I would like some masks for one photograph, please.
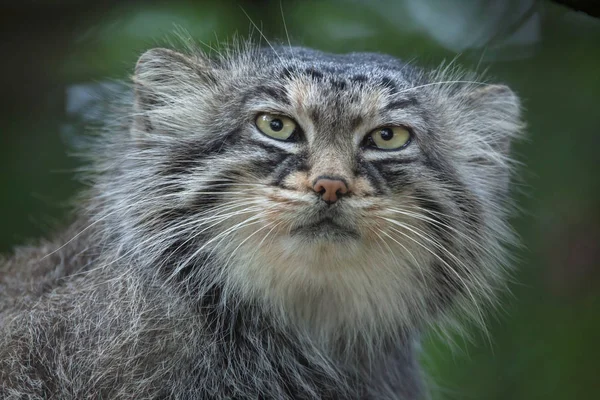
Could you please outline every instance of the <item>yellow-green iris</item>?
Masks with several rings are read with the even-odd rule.
[[[263,113],[258,115],[255,122],[259,130],[266,135],[278,140],[288,140],[295,132],[297,125],[293,120],[285,116],[275,114]]]
[[[406,145],[410,140],[411,136],[409,131],[403,127],[382,127],[384,128],[379,128],[371,132],[367,137],[369,145],[384,150],[392,150],[399,149]]]

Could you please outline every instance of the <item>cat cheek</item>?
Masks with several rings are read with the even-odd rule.
[[[312,186],[309,177],[308,173],[303,171],[296,171],[291,173],[281,181],[281,186],[287,189],[295,190],[299,192],[304,193],[312,191]]]
[[[363,177],[357,177],[352,183],[352,191],[355,196],[362,197],[372,195],[375,193],[376,189],[369,180]]]

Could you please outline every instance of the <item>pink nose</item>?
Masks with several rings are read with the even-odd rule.
[[[314,183],[313,190],[317,193],[321,194],[321,197],[326,203],[331,204],[336,202],[341,195],[345,194],[349,191],[346,185],[341,179],[329,178],[320,178]]]

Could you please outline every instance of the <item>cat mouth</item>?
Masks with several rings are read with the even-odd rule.
[[[301,237],[305,239],[320,240],[342,241],[343,240],[356,240],[360,238],[359,234],[355,229],[341,224],[330,217],[326,217],[314,222],[294,227],[290,232],[290,236],[295,237]]]

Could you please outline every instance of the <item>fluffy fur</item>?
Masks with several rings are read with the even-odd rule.
[[[519,101],[507,86],[486,84],[448,67],[429,72],[384,55],[365,53],[335,55],[297,47],[260,48],[249,46],[227,49],[212,59],[194,49],[181,53],[157,48],[142,55],[135,69],[132,99],[121,105],[89,153],[91,184],[75,225],[55,240],[23,250],[4,260],[0,280],[0,393],[3,398],[41,398],[356,399],[416,399],[423,393],[414,348],[419,332],[431,322],[450,321],[455,312],[482,321],[483,309],[502,285],[506,266],[506,246],[515,241],[506,220],[510,212],[511,140],[522,132]],[[374,128],[393,125],[406,126],[412,131],[411,142],[400,151],[383,151],[364,146],[364,138]],[[253,121],[263,111],[292,117],[299,126],[297,142],[277,141],[260,133]],[[322,201],[311,187],[318,176],[335,176],[347,182],[350,193],[331,206]],[[320,227],[324,220],[335,222],[334,228]]]

